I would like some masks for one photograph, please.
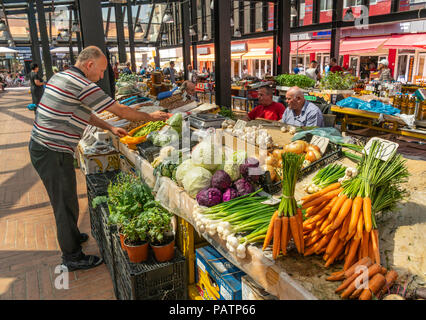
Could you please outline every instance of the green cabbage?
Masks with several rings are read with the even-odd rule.
[[[178,185],[183,186],[183,182],[182,184],[183,179],[187,173],[195,167],[196,167],[194,163],[193,163],[191,159],[188,159],[184,161],[177,167],[176,174],[176,183],[177,181]]]
[[[230,176],[232,181],[235,181],[239,179],[240,177],[240,172],[239,167],[240,165],[236,163],[226,163],[223,170]]]
[[[197,197],[196,196],[202,189],[210,187],[212,176],[211,172],[204,168],[200,167],[193,167],[184,177],[182,181],[185,191],[193,198]]]
[[[205,140],[198,144],[193,150],[191,156],[194,164],[204,168],[214,173],[223,162],[223,157],[222,146],[212,143],[209,139],[205,139]]]

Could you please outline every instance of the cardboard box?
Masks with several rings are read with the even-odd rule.
[[[279,300],[274,296],[270,294],[261,287],[256,283],[255,283],[253,279],[247,275],[246,275],[241,278],[242,284],[242,300]]]
[[[115,151],[103,155],[99,155],[85,154],[82,149],[80,144],[77,149],[76,155],[78,160],[80,169],[85,175],[99,173],[105,173],[103,172],[118,170],[119,168],[119,153]]]
[[[136,176],[137,172],[136,174],[135,164],[128,159],[127,157],[122,154],[119,154],[119,168],[122,172],[135,174]]]
[[[227,260],[215,249],[211,246],[208,246],[196,249],[196,286],[204,300],[242,300],[241,277],[246,274],[236,267]]]

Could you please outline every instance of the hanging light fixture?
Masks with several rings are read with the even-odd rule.
[[[174,21],[171,10],[169,9],[168,8],[168,4],[167,7],[166,12],[163,18],[163,23],[165,23],[169,24],[174,23]]]
[[[352,8],[350,7],[346,12],[343,18],[344,21],[353,21],[355,18],[353,14]]]
[[[214,0],[212,0],[210,6],[211,10],[214,10]]]
[[[7,29],[7,28],[6,24],[4,20],[0,20],[0,31],[6,31]]]
[[[142,33],[143,31],[140,23],[138,23],[140,22],[136,23],[135,30],[134,32],[137,33]]]
[[[234,21],[232,17],[230,19],[230,26],[233,27],[234,27]]]
[[[168,35],[164,33],[165,34],[163,34],[161,39],[165,41],[169,40],[168,39]]]
[[[72,29],[71,27],[71,32],[80,32],[80,28],[78,22],[73,22]]]
[[[205,34],[202,39],[204,41],[208,41],[209,39],[207,34]]]
[[[236,29],[234,33],[234,37],[238,38],[242,36],[241,31],[240,33],[239,29]]]
[[[11,47],[15,47],[15,44],[13,40],[11,39],[9,39],[8,42],[8,46]]]
[[[191,36],[195,36],[196,34],[195,30],[194,29],[192,25],[189,30],[189,35]]]

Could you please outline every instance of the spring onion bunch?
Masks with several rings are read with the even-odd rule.
[[[245,258],[246,254],[246,245],[263,240],[266,234],[269,222],[273,214],[277,209],[278,205],[270,205],[262,203],[270,198],[263,196],[254,196],[262,190],[260,189],[250,194],[233,199],[208,208],[198,208],[195,217],[195,224],[201,232],[207,232],[212,236],[217,233],[220,238],[227,241],[226,246],[230,252],[235,252],[238,258]]]

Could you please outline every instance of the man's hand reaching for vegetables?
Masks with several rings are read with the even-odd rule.
[[[128,135],[128,133],[125,129],[117,127],[112,127],[111,130],[112,133],[117,136],[121,138],[127,135]]]

